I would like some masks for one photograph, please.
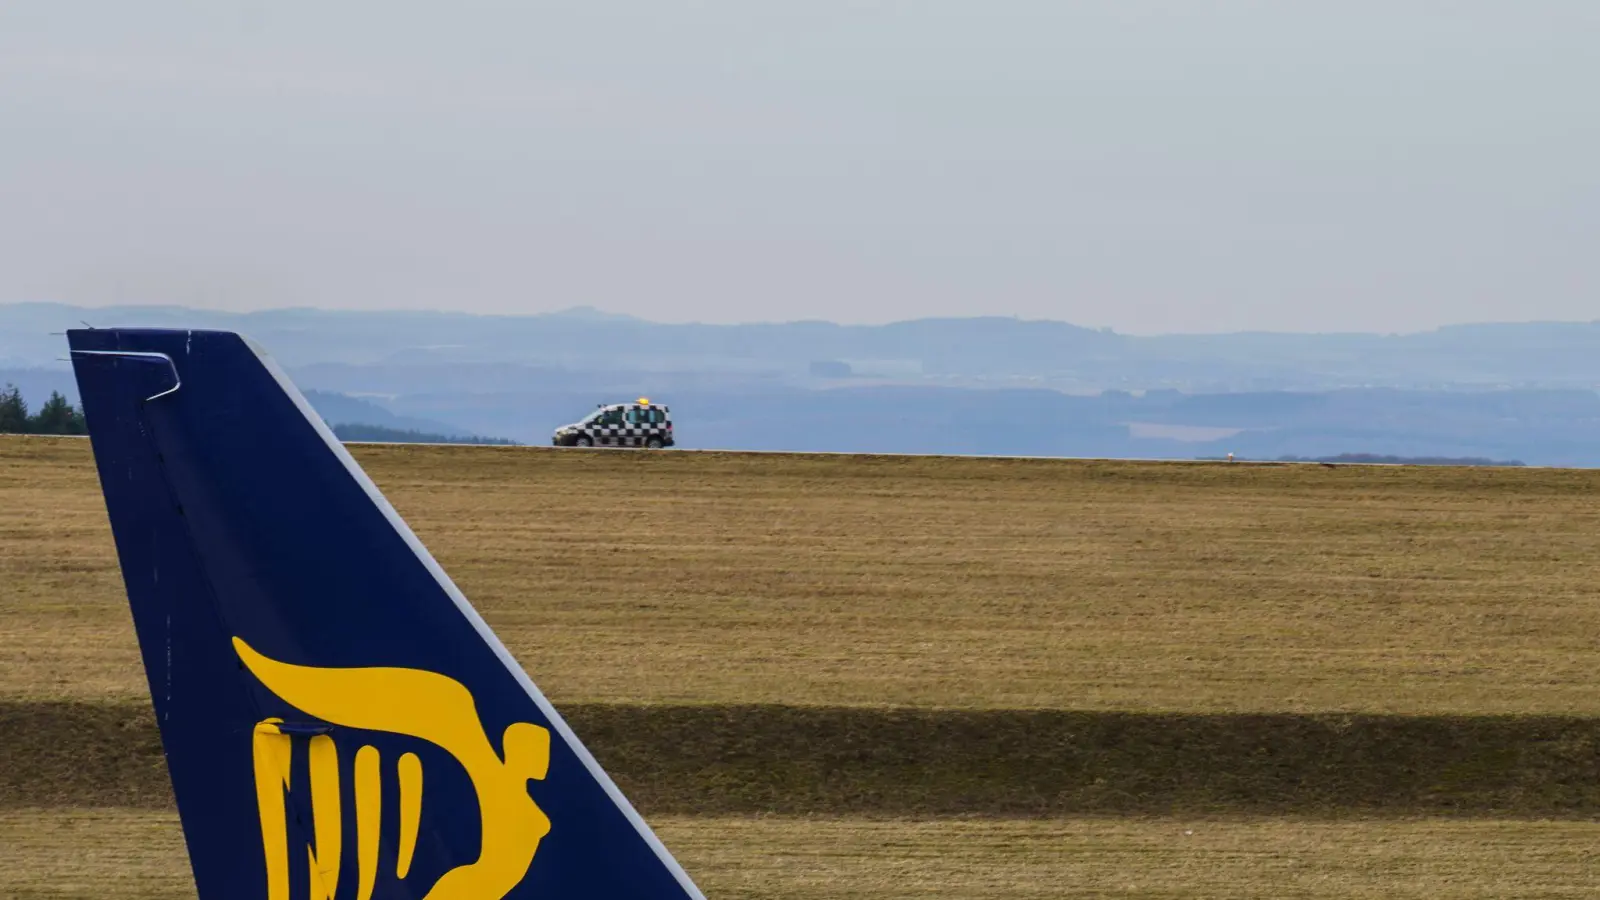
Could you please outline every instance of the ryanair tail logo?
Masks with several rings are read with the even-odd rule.
[[[476,861],[449,869],[425,895],[426,900],[500,900],[522,881],[551,822],[526,792],[528,781],[544,779],[551,759],[549,730],[530,723],[511,723],[502,735],[503,758],[496,753],[478,717],[473,697],[461,683],[434,672],[401,668],[314,668],[269,660],[236,636],[232,642],[241,660],[269,691],[303,712],[337,726],[406,735],[441,747],[463,767],[475,791],[481,816],[481,852]],[[267,875],[267,900],[289,900],[290,866],[284,792],[290,789],[292,728],[272,717],[257,724],[253,737],[254,769]],[[338,747],[328,734],[317,734],[309,739],[309,765],[314,843],[307,847],[311,900],[333,900],[340,874],[342,826]],[[370,900],[377,875],[378,839],[382,808],[379,749],[364,744],[353,758],[358,900]],[[418,756],[406,752],[397,761],[400,833],[395,876],[403,881],[409,873],[421,819],[423,771]]]

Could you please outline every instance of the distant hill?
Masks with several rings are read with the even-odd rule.
[[[866,327],[812,321],[734,325],[662,324],[580,307],[541,316],[482,316],[437,312],[338,312],[288,308],[240,315],[151,306],[93,310],[50,304],[0,305],[1,377],[12,371],[26,394],[76,396],[60,331],[79,321],[239,329],[258,339],[285,367],[327,421],[432,435],[495,436],[544,444],[555,426],[574,421],[598,405],[644,396],[672,406],[679,446],[693,448],[1167,458],[1218,456],[1323,459],[1352,451],[1398,459],[1515,460],[1534,465],[1600,465],[1600,322],[1463,325],[1406,335],[1256,333],[1138,337],[1053,322],[999,317],[931,318]]]
[[[0,386],[11,385],[16,386],[31,405],[39,405],[53,392],[59,393],[76,406],[78,402],[77,384],[69,367],[63,364],[53,367],[0,368]]]
[[[352,442],[435,443],[439,444],[516,445],[514,441],[502,438],[437,434],[411,430],[388,428],[378,426],[342,423],[331,426],[331,430],[341,441]]]
[[[545,315],[490,316],[440,312],[352,312],[289,308],[235,314],[155,305],[94,309],[47,303],[0,305],[0,367],[42,366],[64,354],[63,330],[83,323],[225,328],[244,331],[259,340],[285,365],[520,365],[574,372],[645,371],[719,373],[727,377],[772,376],[809,384],[846,371],[852,379],[978,386],[1046,386],[1072,390],[1175,388],[1194,393],[1252,390],[1312,390],[1380,386],[1431,389],[1455,386],[1595,388],[1600,382],[1600,322],[1459,325],[1413,334],[1237,334],[1132,336],[1060,322],[999,317],[930,318],[875,325],[844,325],[819,321],[717,325],[656,323],[581,306]]]
[[[434,419],[399,415],[372,401],[339,393],[310,389],[302,393],[325,422],[377,427],[400,431],[440,434],[461,434],[473,437],[472,431]]]

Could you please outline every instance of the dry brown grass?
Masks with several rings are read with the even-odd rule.
[[[1599,667],[1600,472],[1295,467],[627,453],[367,446],[355,454],[558,704],[654,701],[1106,710],[1576,714],[1600,712],[1590,680]],[[1236,816],[1188,821],[1177,817],[1022,821],[653,817],[662,836],[711,896],[735,898],[1060,897],[1589,897],[1600,880],[1595,822],[1258,818]],[[1586,808],[1592,765],[1587,723],[1468,722],[1428,739],[1429,721],[1402,721],[1362,745],[1362,727],[1281,718],[1239,729],[1224,717],[1200,717],[1166,737],[1154,717],[1019,720],[1008,733],[949,714],[895,731],[889,714],[814,712],[836,735],[796,710],[720,710],[692,728],[714,776],[762,745],[757,726],[812,734],[789,753],[738,784],[791,802],[821,782],[807,766],[850,772],[864,792],[931,790],[937,765],[916,755],[922,729],[980,750],[967,773],[1004,792],[1120,790],[1150,808],[1272,808],[1274,784],[1290,809],[1320,788],[1286,763],[1288,746],[1379,800],[1443,785],[1471,803]],[[159,755],[132,713],[148,702],[87,443],[0,437],[0,699],[78,698],[118,753],[93,763],[23,752],[45,802],[75,798],[74,771],[159,793]],[[0,801],[0,897],[193,898],[175,815],[165,811],[6,808]],[[583,730],[641,782],[629,790],[663,809],[697,808],[660,792],[686,781],[693,755],[664,756],[614,739],[638,716],[698,722],[699,712],[598,707]],[[1123,808],[1083,794],[1066,808]],[[1525,777],[1544,764],[1550,784]]]
[[[1302,815],[1404,818],[1417,816],[1594,819],[1600,812],[1600,719],[1585,718],[1162,714],[1052,711],[879,709],[772,706],[566,705],[562,714],[636,807],[648,815],[759,815],[1072,817],[1086,815]],[[147,704],[0,702],[0,775],[0,809],[47,806],[173,808],[172,788],[153,716]]]
[[[558,451],[538,449],[359,446],[353,452],[518,657],[556,702],[695,702],[1224,711],[1595,714],[1600,706],[1592,681],[1600,663],[1600,471],[1362,468]],[[145,688],[86,441],[0,438],[0,696],[102,699],[142,697]]]
[[[935,896],[954,898],[1292,898],[1571,898],[1592,896],[1600,876],[1593,848],[1600,836],[1600,824],[1521,822],[1321,822],[1240,820],[1072,820],[1047,822],[895,821],[716,818],[662,818],[652,824],[710,898],[883,899]],[[23,900],[90,898],[97,900],[191,900],[195,895],[176,819],[172,814],[118,810],[21,810],[0,812],[0,895]]]

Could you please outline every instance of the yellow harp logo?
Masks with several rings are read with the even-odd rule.
[[[500,900],[522,880],[551,822],[527,794],[527,781],[544,779],[550,763],[549,731],[531,723],[512,723],[502,734],[503,759],[496,753],[478,717],[473,697],[461,683],[437,673],[405,668],[314,668],[269,660],[236,636],[232,642],[241,660],[267,689],[295,708],[336,726],[406,735],[441,747],[463,767],[475,790],[481,817],[481,852],[476,861],[449,869],[425,895],[425,900]],[[286,825],[285,794],[290,788],[292,742],[280,719],[268,718],[257,725],[253,737],[254,769],[270,900],[289,900],[290,858]],[[338,747],[329,735],[312,736],[308,750],[314,841],[307,847],[311,900],[333,900],[340,873],[343,816],[340,807]],[[375,885],[382,804],[379,750],[366,744],[354,753],[354,788],[358,885],[356,900],[369,900]],[[419,757],[408,752],[397,759],[400,828],[396,877],[404,881],[410,869],[420,825],[423,773]]]

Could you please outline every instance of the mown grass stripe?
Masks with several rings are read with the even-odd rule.
[[[1059,816],[1094,814],[1338,814],[1585,817],[1600,813],[1600,719],[1547,717],[1436,717],[1303,715],[1177,715],[1052,711],[936,711],[768,706],[657,706],[573,705],[562,712],[642,811],[663,814],[746,814]],[[126,704],[0,703],[0,806],[171,806],[171,795],[155,725],[146,707]]]

